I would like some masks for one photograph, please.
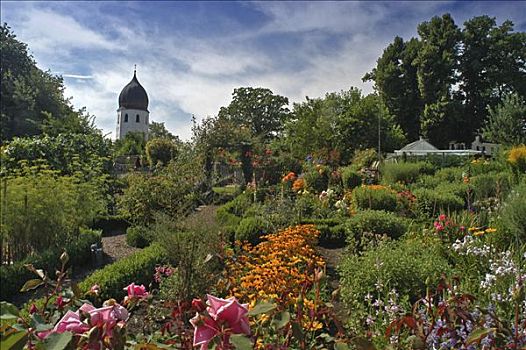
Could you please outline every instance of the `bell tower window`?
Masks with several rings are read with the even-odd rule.
[[[124,122],[128,122],[128,114],[125,114],[124,121]]]
[[[139,123],[140,121],[140,117],[138,113],[136,116],[136,122]]]

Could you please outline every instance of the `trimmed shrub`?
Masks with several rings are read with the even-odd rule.
[[[495,237],[495,242],[507,250],[508,245],[513,244],[517,244],[517,246],[524,246],[526,243],[526,182],[524,182],[512,190],[511,192],[502,206],[497,223],[498,228]]]
[[[346,190],[351,190],[361,185],[363,181],[363,178],[361,174],[357,171],[351,167],[345,167],[341,169],[342,179],[343,185]]]
[[[27,280],[35,278],[35,276],[23,266],[26,264],[32,264],[37,268],[46,271],[49,275],[54,276],[55,272],[60,266],[59,258],[62,252],[54,249],[45,251],[39,255],[30,256],[23,260],[10,265],[2,265],[0,268],[0,274],[2,283],[0,283],[0,296],[2,300],[9,300],[17,293]],[[101,244],[101,232],[87,229],[80,229],[80,233],[75,241],[66,244],[65,249],[70,258],[68,265],[72,268],[74,273],[76,268],[85,266],[91,264],[91,244]]]
[[[440,212],[446,213],[463,210],[465,206],[464,200],[454,194],[447,192],[441,192],[437,190],[426,189],[424,188],[420,188],[413,191],[417,199],[417,208],[420,213],[424,215],[433,217]]]
[[[386,235],[392,238],[399,238],[405,233],[408,227],[407,221],[401,217],[393,213],[379,210],[365,210],[359,212],[347,221],[345,225],[349,238],[359,237],[365,233],[371,233],[377,235]]]
[[[167,253],[161,245],[157,244],[153,244],[150,246],[101,269],[96,271],[79,284],[79,288],[83,291],[87,291],[93,284],[98,284],[101,289],[101,293],[100,297],[104,300],[111,298],[118,300],[122,299],[126,293],[123,289],[132,282],[139,284],[149,285],[152,281],[154,272],[156,265],[161,264],[167,261]]]
[[[391,211],[395,211],[397,206],[397,200],[396,193],[388,187],[377,185],[366,185],[354,189],[352,193],[352,199],[357,208],[362,209],[380,210]]]
[[[320,236],[318,237],[318,241],[321,246],[344,246],[346,241],[347,233],[347,225],[345,225],[345,220],[336,218],[331,218],[329,219],[306,219],[301,221],[300,224],[311,224],[315,225],[317,230],[320,231]]]
[[[154,238],[149,228],[142,226],[131,226],[126,231],[126,240],[127,244],[133,247],[142,248],[146,247],[151,244]]]
[[[366,251],[359,255],[351,255],[344,258],[339,268],[342,300],[353,309],[363,307],[364,303],[364,297],[369,293],[374,295],[378,294],[378,286],[383,286],[385,292],[394,289],[402,296],[408,296],[412,302],[423,296],[426,289],[426,280],[431,287],[436,285],[442,273],[448,273],[452,269],[444,255],[443,248],[438,240],[430,237],[426,239],[417,237],[400,241],[387,241],[374,249]]]
[[[106,236],[116,231],[121,232],[125,232],[130,225],[128,221],[126,220],[124,216],[120,215],[109,215],[105,216],[101,216],[97,218],[92,226],[93,229],[102,230],[102,237]]]
[[[405,184],[414,183],[421,174],[432,174],[433,170],[432,166],[428,163],[424,162],[418,162],[414,163],[408,162],[404,162],[400,163],[385,163],[382,168],[382,179],[384,183],[396,183],[400,182]]]
[[[267,226],[263,219],[259,217],[247,217],[242,219],[237,228],[235,232],[235,240],[243,241],[247,241],[253,244],[257,244],[259,241],[259,237],[267,232]]]

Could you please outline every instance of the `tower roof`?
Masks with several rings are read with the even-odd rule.
[[[145,90],[142,85],[138,81],[136,75],[136,71],[134,71],[134,75],[132,79],[122,90],[119,96],[119,108],[136,109],[141,110],[148,111],[148,106],[149,102],[147,94]]]

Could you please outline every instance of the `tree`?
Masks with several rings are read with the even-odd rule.
[[[422,109],[417,80],[417,70],[413,63],[418,54],[420,44],[418,40],[414,38],[407,42],[397,36],[394,40],[384,51],[382,56],[378,59],[377,64],[373,71],[365,75],[363,81],[373,80],[381,98],[389,112],[400,126],[409,140],[418,139],[420,131],[419,119]]]
[[[178,142],[171,139],[165,138],[156,138],[149,140],[146,144],[146,155],[149,163],[151,167],[153,167],[160,163],[162,165],[168,164],[171,160],[175,158],[178,152],[179,148]]]
[[[391,151],[402,143],[404,139],[402,131],[388,112],[378,95],[374,94],[363,96],[360,90],[352,88],[347,91],[326,94],[325,98],[312,99],[308,98],[306,102],[294,105],[293,118],[287,126],[287,135],[288,143],[294,155],[299,158],[303,158],[309,154],[315,154],[327,160],[331,159],[333,154],[339,154],[339,161],[344,164],[349,162],[355,150],[369,148],[376,148],[378,143],[378,127],[380,122],[382,151]]]
[[[513,23],[506,20],[501,26],[497,26],[495,18],[487,16],[479,16],[466,21],[462,33],[462,51],[460,57],[459,68],[461,76],[460,85],[460,91],[464,100],[464,111],[465,119],[462,129],[468,130],[471,136],[482,126],[488,115],[488,106],[494,108],[501,102],[504,95],[514,91],[526,98],[526,73],[524,66],[526,59],[526,33],[513,33]]]
[[[4,141],[10,140],[15,136],[29,136],[42,133],[43,129],[50,130],[46,123],[56,126],[62,125],[62,132],[66,126],[74,126],[70,132],[82,132],[80,125],[85,121],[81,112],[75,112],[68,99],[64,98],[64,87],[62,78],[43,71],[38,68],[33,58],[28,52],[27,45],[17,40],[15,35],[5,23],[0,29],[0,68],[1,82],[0,86],[2,101],[0,105],[0,138]],[[52,119],[59,121],[53,124]],[[78,123],[74,119],[79,117]]]
[[[274,95],[270,89],[262,88],[241,87],[241,88],[234,89],[232,102],[226,107],[221,107],[218,115],[220,119],[225,119],[231,122],[238,128],[244,126],[250,131],[253,136],[265,141],[275,138],[282,131],[284,123],[287,119],[289,115],[288,102],[288,98],[278,95]]]
[[[115,154],[116,156],[129,155],[143,155],[145,150],[146,142],[145,136],[143,132],[128,132],[124,138],[125,139],[120,139],[115,142],[114,146]]]
[[[167,139],[177,142],[181,142],[180,141],[178,136],[174,135],[169,131],[167,129],[164,124],[164,122],[159,122],[159,123],[152,121],[149,126],[149,139],[151,140],[156,138],[160,138]]]
[[[493,108],[489,108],[489,116],[482,130],[484,137],[493,142],[508,145],[513,145],[526,144],[526,103],[525,99],[520,97],[517,93],[506,95],[502,103]]]

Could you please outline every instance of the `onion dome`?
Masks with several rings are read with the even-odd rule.
[[[148,106],[149,100],[146,92],[142,85],[138,81],[134,70],[134,75],[132,79],[122,90],[119,96],[119,107],[127,109],[134,109],[148,111]]]

